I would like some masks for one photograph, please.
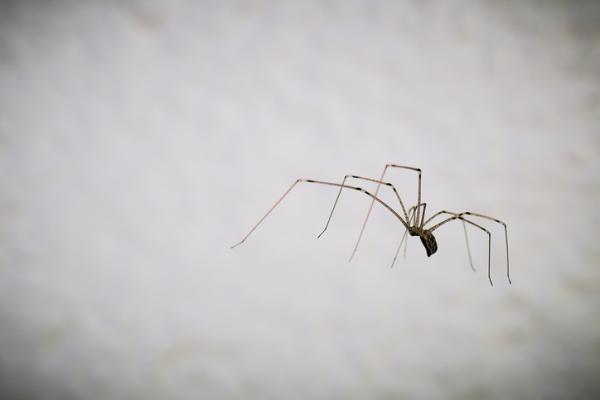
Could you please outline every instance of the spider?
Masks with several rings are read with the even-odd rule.
[[[272,206],[266,213],[239,242],[231,246],[232,249],[243,243],[267,217],[283,200],[297,184],[303,182],[340,187],[327,221],[323,230],[317,237],[321,237],[328,227],[340,197],[343,189],[359,191],[372,198],[357,240],[349,260],[350,262],[356,253],[374,204],[378,202],[388,210],[401,222],[405,229],[404,234],[397,249],[392,267],[404,242],[406,254],[406,235],[418,236],[425,249],[428,258],[439,249],[433,232],[440,227],[453,220],[460,220],[463,224],[468,255],[471,267],[474,271],[465,222],[485,232],[488,237],[488,276],[489,282],[493,286],[491,275],[491,235],[490,231],[464,216],[487,219],[502,225],[504,229],[506,250],[506,269],[508,281],[512,284],[510,276],[507,224],[495,218],[478,213],[467,211],[458,213],[445,210],[438,211],[425,220],[426,203],[421,201],[421,169],[413,167],[388,163],[384,168],[380,178],[376,179],[354,175],[345,175],[341,183],[329,182],[311,179],[297,179]],[[416,172],[418,175],[417,204],[407,211],[399,194],[394,185],[383,180],[389,168],[396,168]],[[382,185],[391,188],[398,201],[402,215],[377,196]],[[351,178],[377,183],[375,192],[371,193],[360,187],[347,185],[345,181]],[[434,224],[434,219],[444,215],[448,217]]]

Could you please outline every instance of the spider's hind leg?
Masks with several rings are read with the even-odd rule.
[[[434,218],[434,217],[443,213],[449,214],[453,215],[447,219],[436,224],[427,230],[432,232],[441,226],[453,220],[457,220],[458,219],[470,224],[484,231],[488,236],[488,278],[491,285],[494,286],[491,277],[491,234],[488,230],[481,226],[463,217],[467,213],[459,213],[459,214],[444,211],[437,213],[428,220],[429,221]]]
[[[509,252],[508,240],[507,227],[506,223],[502,221],[495,218],[478,213],[472,212],[463,212],[464,215],[474,216],[482,218],[487,219],[500,224],[503,226],[505,235],[506,262],[507,270],[507,278],[510,284],[512,283],[510,276]]]
[[[465,220],[461,220],[465,237],[465,241],[468,258],[470,267],[473,272],[477,271],[473,263],[468,234],[466,225]],[[423,226],[425,226],[431,221],[437,217],[443,214],[457,217],[461,214],[457,213],[451,212],[443,210],[432,215],[431,217],[424,221]]]

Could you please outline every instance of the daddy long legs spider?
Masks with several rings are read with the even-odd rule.
[[[421,169],[413,167],[391,164],[386,164],[380,178],[376,179],[354,175],[346,175],[341,183],[337,183],[310,179],[297,179],[271,207],[240,241],[231,246],[232,249],[245,242],[248,238],[266,218],[284,199],[298,183],[302,182],[339,187],[338,193],[324,229],[317,237],[321,237],[328,227],[343,189],[348,189],[362,192],[372,199],[356,243],[349,261],[351,261],[356,252],[375,202],[381,204],[399,220],[405,229],[404,235],[396,252],[395,260],[407,234],[411,236],[418,236],[426,251],[428,257],[434,254],[437,250],[437,243],[433,234],[435,230],[453,220],[460,220],[463,224],[469,260],[473,269],[465,223],[474,226],[487,234],[488,238],[488,276],[489,282],[493,286],[491,275],[491,234],[489,230],[469,219],[474,217],[489,220],[502,225],[505,233],[506,259],[507,280],[511,283],[510,275],[507,227],[505,223],[495,218],[478,213],[468,211],[456,213],[445,210],[437,212],[425,220],[426,204],[421,202]],[[400,195],[392,183],[383,181],[388,168],[395,168],[413,171],[418,173],[417,204],[407,211]],[[382,185],[390,187],[398,201],[402,215],[377,196]],[[374,194],[360,187],[345,184],[348,178],[363,180],[378,183]],[[432,221],[441,216],[448,217],[432,225]]]

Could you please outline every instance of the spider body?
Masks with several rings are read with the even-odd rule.
[[[303,182],[338,187],[339,190],[325,227],[318,237],[322,235],[327,229],[343,189],[350,189],[354,191],[359,191],[369,196],[372,200],[353,251],[349,261],[351,261],[358,247],[373,206],[377,202],[393,214],[401,223],[405,229],[405,231],[392,263],[393,266],[403,242],[406,250],[406,240],[407,235],[419,237],[426,251],[428,258],[436,252],[438,248],[433,232],[440,227],[451,221],[460,220],[463,224],[468,255],[471,267],[474,271],[467,233],[466,224],[476,227],[486,233],[488,237],[488,276],[489,282],[493,286],[491,275],[491,234],[489,230],[471,220],[473,217],[480,218],[500,224],[504,228],[506,248],[506,272],[509,283],[511,283],[510,277],[508,243],[507,227],[505,223],[495,218],[478,213],[468,211],[459,213],[443,210],[435,213],[426,219],[425,215],[427,203],[421,201],[421,168],[392,164],[386,164],[379,180],[355,175],[346,175],[340,183],[329,182],[310,179],[297,179],[254,226],[242,240],[230,247],[233,248],[242,244],[263,221],[279,204],[297,184]],[[412,171],[418,173],[417,204],[407,211],[397,190],[391,183],[382,181],[388,168],[395,168]],[[382,185],[391,189],[396,197],[400,207],[397,211],[377,196]],[[358,179],[378,183],[374,195],[363,188],[346,184],[346,179]],[[445,215],[445,220],[435,223],[431,221]]]
[[[434,254],[437,250],[437,243],[435,238],[433,234],[430,230],[421,228],[416,226],[409,227],[408,233],[412,236],[418,236],[422,243],[425,248],[428,257]]]

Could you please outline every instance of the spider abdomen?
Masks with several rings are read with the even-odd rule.
[[[419,235],[420,239],[426,250],[427,255],[428,257],[434,254],[437,250],[437,244],[436,240],[434,236],[431,232],[427,230],[423,230]]]

